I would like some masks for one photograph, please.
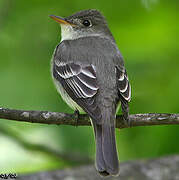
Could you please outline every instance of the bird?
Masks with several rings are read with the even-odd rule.
[[[115,131],[116,117],[117,110],[121,105],[123,117],[126,123],[130,125],[129,114],[129,102],[131,99],[131,88],[125,67],[123,58],[118,48],[115,40],[108,26],[106,19],[99,10],[93,9],[89,9],[87,10],[82,10],[64,18],[54,15],[50,15],[51,18],[60,24],[61,28],[61,42],[56,47],[53,54],[51,62],[51,72],[54,83],[63,100],[74,110],[78,112],[85,112],[89,115],[94,131],[94,135],[96,143],[96,152],[95,165],[97,170],[101,176],[119,176],[119,166],[118,153],[116,145]]]

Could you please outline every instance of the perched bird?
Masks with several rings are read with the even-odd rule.
[[[94,129],[96,144],[96,170],[103,176],[111,175],[115,176],[119,175],[119,164],[115,138],[115,120],[117,107],[121,104],[124,119],[129,123],[129,117],[128,103],[131,97],[131,90],[126,70],[125,69],[123,59],[119,51],[115,41],[109,29],[106,21],[103,15],[97,10],[84,10],[76,13],[68,17],[64,18],[52,15],[49,16],[61,25],[61,42],[56,48],[53,55],[51,66],[52,76],[57,89],[66,103],[75,110],[84,111],[89,115]]]

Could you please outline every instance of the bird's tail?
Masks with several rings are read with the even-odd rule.
[[[105,112],[102,113],[102,119],[101,123],[99,123],[92,119],[92,123],[94,128],[96,143],[96,168],[99,173],[103,176],[106,176],[111,175],[115,176],[119,175],[119,166],[118,155],[116,147],[115,132],[115,113],[111,113],[113,112],[109,109],[105,109]]]

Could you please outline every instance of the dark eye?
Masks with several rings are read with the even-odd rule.
[[[84,20],[82,24],[87,27],[91,26],[91,22],[88,20]]]

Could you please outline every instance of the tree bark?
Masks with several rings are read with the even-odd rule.
[[[85,114],[82,114],[78,116],[75,114],[70,114],[57,112],[43,111],[33,111],[17,110],[4,108],[0,108],[0,118],[2,119],[19,121],[20,122],[38,123],[45,124],[68,125],[77,126],[87,126],[91,125],[89,118],[89,116]],[[140,126],[161,125],[168,125],[179,124],[179,114],[156,113],[147,113],[145,114],[133,114],[129,116],[130,122],[130,127]],[[120,116],[116,116],[116,128],[127,128],[129,127],[123,119],[122,115],[118,115]]]

